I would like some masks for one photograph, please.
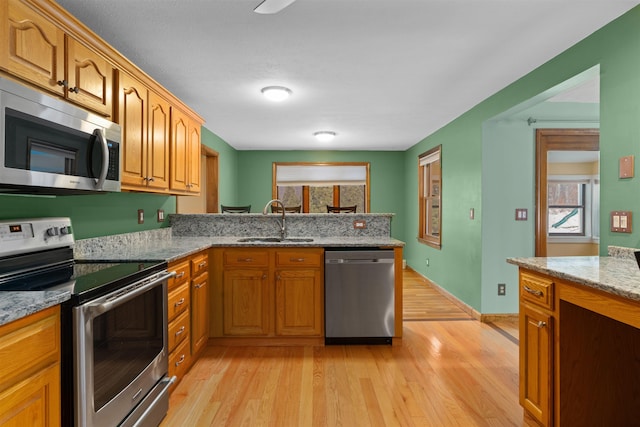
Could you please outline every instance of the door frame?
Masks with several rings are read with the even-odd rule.
[[[536,193],[535,246],[535,257],[544,257],[547,253],[547,231],[548,227],[546,214],[548,207],[547,180],[547,159],[548,151],[599,151],[599,129],[586,129],[536,129]]]

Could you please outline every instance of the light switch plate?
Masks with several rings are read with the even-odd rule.
[[[515,220],[518,221],[527,221],[528,219],[528,210],[525,208],[516,208],[515,213]]]
[[[610,228],[611,232],[630,233],[632,232],[632,211],[612,211],[610,215]]]

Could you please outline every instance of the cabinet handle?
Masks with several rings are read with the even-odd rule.
[[[546,327],[546,322],[542,321],[540,321],[537,323],[537,327],[539,328],[543,328]]]
[[[176,274],[175,277],[176,279],[180,279],[184,277],[185,275],[185,271],[181,271],[181,272]]]
[[[543,296],[543,292],[539,290],[535,290],[525,285],[524,284],[523,288],[525,291],[529,293],[539,297]]]
[[[206,266],[208,264],[206,263],[208,262],[204,261],[198,264],[199,269],[200,268],[202,268]]]
[[[69,91],[70,92],[78,94],[79,92],[79,88],[77,87],[72,87],[74,88],[70,88]]]
[[[152,182],[155,181],[155,178],[151,177],[147,178],[146,178],[148,182]]]
[[[304,262],[305,260],[305,258],[290,258],[290,262]]]
[[[251,258],[238,258],[237,261],[240,262],[253,262],[253,259]]]
[[[280,281],[281,280],[281,276],[279,275],[277,275],[276,278],[276,280]]]
[[[262,277],[263,281],[265,279],[267,279],[267,275],[265,273]]]
[[[199,284],[195,284],[194,287],[197,289],[199,289],[203,287],[204,285],[205,287],[206,282],[203,282]]]
[[[185,326],[182,326],[179,330],[175,332],[175,336],[177,337],[182,334],[185,330]]]
[[[56,81],[58,82],[56,83],[60,86],[66,87],[68,86],[68,82],[65,80]]]
[[[174,304],[175,307],[179,307],[181,305],[186,301],[184,300],[186,299],[182,298]]]
[[[181,355],[179,360],[175,362],[175,366],[177,367],[184,362],[185,358],[185,355],[183,354]]]

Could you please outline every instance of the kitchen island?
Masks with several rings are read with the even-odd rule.
[[[607,257],[509,258],[508,262],[519,266],[520,318],[520,402],[528,414],[544,426],[603,425],[637,425],[640,414],[640,296],[640,270],[632,256],[632,249]]]

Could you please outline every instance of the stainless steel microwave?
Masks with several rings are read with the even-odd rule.
[[[0,79],[0,193],[63,194],[77,194],[120,191],[121,129],[119,125],[75,106],[6,79]]]

